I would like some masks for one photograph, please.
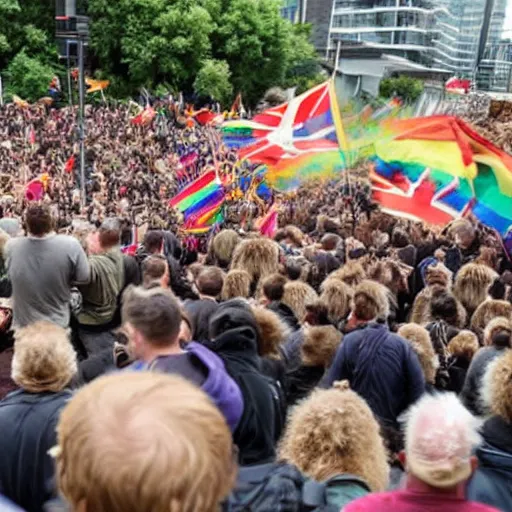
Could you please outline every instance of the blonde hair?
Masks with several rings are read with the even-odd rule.
[[[397,334],[406,340],[418,357],[422,369],[427,383],[434,384],[439,362],[438,357],[435,352],[430,337],[429,332],[423,327],[413,323],[403,325],[399,330]]]
[[[230,270],[225,277],[221,294],[222,301],[240,297],[246,299],[250,297],[251,277],[245,270]]]
[[[490,408],[493,414],[497,415],[504,419],[507,423],[512,423],[512,350],[507,349],[502,356],[497,358],[490,363],[484,376],[482,390],[482,400],[485,405]]]
[[[77,372],[77,365],[76,354],[69,340],[68,333],[64,328],[47,321],[39,321],[17,331],[15,337],[14,351],[11,374],[12,378],[16,384],[27,391],[34,393],[62,391],[71,381]]]
[[[480,304],[486,300],[489,286],[493,283],[495,279],[499,277],[497,273],[492,269],[485,265],[474,263],[468,263],[460,269],[455,279],[455,284],[453,290],[455,296],[462,304],[467,311],[469,315],[473,314]]]
[[[101,377],[79,391],[63,410],[57,430],[58,446],[56,451],[58,484],[61,492],[75,510],[82,502],[88,512],[138,512],[142,510],[154,512],[212,512],[218,510],[219,504],[231,491],[236,475],[231,433],[221,413],[201,390],[180,377],[148,372],[126,372]]]
[[[306,315],[306,306],[318,299],[318,296],[314,289],[308,284],[301,281],[288,281],[284,287],[284,294],[282,300],[282,302],[291,308],[297,319],[301,322],[303,321]]]
[[[328,277],[321,285],[321,292],[320,299],[327,305],[330,322],[338,323],[346,317],[350,310],[350,305],[353,293],[351,288],[344,282],[338,279]]]
[[[389,472],[385,447],[379,432],[379,425],[366,402],[354,392],[349,389],[347,381],[335,383],[335,387],[328,390],[315,390],[310,397],[294,408],[290,416],[285,433],[280,446],[280,458],[298,467],[300,471],[312,478],[321,481],[338,474],[349,473],[363,479],[374,493],[385,490],[388,482]]]

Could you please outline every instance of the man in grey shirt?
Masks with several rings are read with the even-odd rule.
[[[74,284],[88,283],[90,270],[86,254],[80,244],[75,238],[64,235],[56,235],[53,231],[53,221],[49,208],[44,205],[31,205],[26,212],[25,220],[28,233],[27,237],[10,239],[6,247],[7,271],[12,284],[13,324],[14,328],[21,328],[40,320],[47,320],[65,328],[69,326],[71,287]]]

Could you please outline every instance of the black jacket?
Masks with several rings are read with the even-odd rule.
[[[56,428],[61,410],[71,397],[71,391],[63,391],[59,393],[48,393],[34,394],[19,390],[10,394],[0,402],[0,455],[2,463],[0,465],[0,493],[30,512],[42,511],[43,504],[53,497],[52,483],[54,474],[54,463],[47,451],[56,445]]]
[[[276,396],[276,383],[261,373],[261,362],[257,349],[257,330],[256,321],[248,306],[244,307],[237,299],[221,304],[210,322],[210,341],[204,344],[220,356],[224,363],[227,371],[239,386],[244,399],[244,409],[242,417],[234,434],[234,441],[239,447],[239,464],[248,465],[271,461],[275,456],[275,444],[281,433],[283,419],[278,396]]]
[[[477,449],[478,467],[469,483],[467,491],[467,499],[490,505],[504,512],[512,512],[512,426],[499,417],[492,417],[484,424],[483,433],[484,443]]]
[[[476,416],[485,416],[488,412],[481,399],[480,394],[482,387],[483,378],[489,364],[497,357],[503,354],[503,350],[493,346],[482,348],[475,354],[467,372],[463,388],[460,397],[464,405]]]
[[[268,303],[267,308],[277,314],[291,329],[295,331],[300,329],[300,325],[294,313],[291,308],[282,302],[275,301]]]
[[[293,370],[287,374],[286,379],[287,388],[286,389],[286,396],[287,404],[289,407],[296,404],[300,400],[307,397],[311,392],[320,382],[325,372],[325,368],[322,366],[301,366],[298,368]]]

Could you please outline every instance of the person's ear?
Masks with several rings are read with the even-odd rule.
[[[404,450],[401,450],[398,454],[398,458],[404,469],[406,466],[407,458]]]
[[[472,456],[470,459],[471,471],[472,475],[478,468],[478,460],[476,456]]]

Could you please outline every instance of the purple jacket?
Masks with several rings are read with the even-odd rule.
[[[197,342],[192,342],[186,346],[185,351],[193,355],[200,360],[206,370],[207,374],[206,379],[201,386],[202,390],[209,396],[223,414],[232,432],[234,432],[238,424],[243,413],[244,406],[242,394],[238,386],[226,371],[224,364],[218,356],[207,348]],[[173,356],[163,357],[158,358],[153,362],[148,364],[141,361],[137,361],[128,368],[137,371],[150,370],[154,370],[166,373],[176,373],[176,368],[166,364]]]

